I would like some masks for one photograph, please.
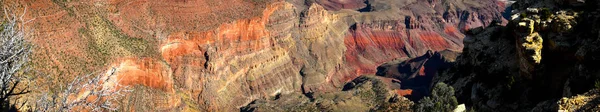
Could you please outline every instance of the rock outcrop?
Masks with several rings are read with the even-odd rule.
[[[559,11],[553,14],[547,9],[527,8],[526,12],[521,12],[523,13],[513,15],[513,20],[517,25],[514,32],[517,38],[517,51],[519,58],[520,56],[519,63],[520,67],[523,74],[530,74],[530,72],[534,71],[536,65],[540,63],[542,59],[543,37],[537,32],[546,32],[550,31],[558,33],[563,33],[571,31],[573,26],[577,24],[575,18],[579,15],[575,12],[571,11]],[[554,49],[556,45],[555,41],[551,41],[551,48]]]
[[[565,97],[561,99],[557,102],[559,111],[600,111],[600,107],[597,105],[600,105],[600,99],[599,97],[600,93],[598,89],[594,89],[581,95],[574,96],[567,98]]]
[[[519,0],[513,6],[515,17],[505,26],[490,26],[468,32],[464,40],[465,46],[461,55],[457,58],[455,66],[445,71],[433,80],[436,82],[444,82],[455,87],[458,101],[480,111],[558,111],[560,106],[560,110],[579,111],[573,107],[580,107],[566,105],[577,105],[581,103],[571,104],[565,103],[573,101],[568,99],[560,100],[561,97],[571,97],[577,94],[581,94],[595,88],[594,85],[599,77],[597,64],[598,60],[591,55],[598,52],[597,45],[593,45],[598,41],[600,26],[597,21],[600,17],[595,14],[599,11],[597,2],[587,2],[582,6],[572,6],[560,5],[551,0],[539,1]],[[590,96],[595,92],[590,92],[583,95]],[[585,102],[594,100],[581,100]]]

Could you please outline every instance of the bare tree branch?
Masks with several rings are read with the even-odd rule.
[[[52,93],[46,92],[42,93],[38,100],[34,102],[32,107],[33,111],[41,111],[45,112],[50,111],[54,112],[75,111],[84,111],[82,110],[97,111],[116,110],[120,107],[116,100],[132,90],[127,87],[119,85],[118,80],[114,80],[115,74],[115,68],[111,68],[107,74],[89,74],[77,77],[71,82],[65,86],[61,86],[61,90],[56,93]],[[32,20],[24,21],[23,18],[27,11],[26,8],[21,15],[13,14],[8,8],[4,8],[4,17],[0,22],[0,111],[14,111],[18,109],[13,106],[18,104],[10,102],[16,99],[20,99],[19,95],[30,93],[28,86],[24,87],[20,86],[20,84],[30,85],[28,81],[22,82],[23,78],[22,74],[28,71],[27,64],[29,57],[32,50],[29,44],[27,44],[26,39],[29,36],[24,27],[24,25]],[[105,84],[114,84],[114,86],[105,86]],[[19,105],[26,105],[26,100]]]
[[[11,98],[23,94],[29,93],[28,88],[22,88],[18,87],[21,82],[23,78],[22,73],[27,72],[28,69],[25,65],[27,64],[31,51],[31,47],[27,43],[25,39],[27,35],[27,31],[26,33],[22,22],[24,14],[18,16],[14,14],[8,12],[12,12],[6,8],[4,8],[4,17],[0,23],[0,90],[0,110],[8,110],[12,109],[15,105],[11,102]]]
[[[42,97],[36,102],[35,111],[60,111],[62,112],[67,111],[79,111],[74,109],[80,109],[92,111],[103,111],[107,110],[114,111],[119,108],[118,100],[128,92],[132,91],[128,86],[122,86],[118,84],[119,80],[112,80],[115,75],[115,68],[112,68],[106,75],[102,74],[97,75],[94,77],[92,77],[93,74],[78,76],[64,88],[62,92],[56,95],[51,96],[47,94],[42,95]],[[106,83],[116,84],[112,87],[105,87],[104,84],[108,84]]]

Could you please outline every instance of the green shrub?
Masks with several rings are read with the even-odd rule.
[[[541,17],[543,20],[547,20],[548,19],[553,15],[551,11],[549,10],[551,9],[546,8],[542,8],[541,11],[541,15],[542,13]]]
[[[437,83],[434,87],[432,91],[431,96],[423,98],[419,102],[416,106],[416,110],[414,111],[421,112],[446,112],[454,110],[457,106],[458,104],[457,100],[454,95],[454,88],[443,83]]]
[[[524,13],[520,13],[519,18],[527,18],[527,13],[523,12]]]

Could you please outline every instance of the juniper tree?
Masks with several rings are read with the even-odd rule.
[[[432,90],[431,96],[423,98],[419,102],[416,106],[416,111],[419,112],[446,112],[451,111],[456,108],[458,104],[457,100],[454,95],[454,88],[444,83],[437,83]]]

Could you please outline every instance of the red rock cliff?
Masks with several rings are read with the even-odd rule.
[[[58,84],[66,82],[75,75],[116,68],[117,77],[121,84],[135,87],[134,92],[125,97],[125,103],[132,105],[128,110],[145,111],[139,108],[151,108],[155,110],[166,110],[234,111],[256,99],[269,98],[281,93],[301,92],[310,94],[338,90],[347,82],[361,75],[375,74],[377,66],[394,59],[420,56],[428,50],[462,49],[462,29],[488,25],[498,11],[498,6],[473,6],[462,2],[452,3],[413,1],[378,1],[371,3],[361,0],[320,0],[307,4],[299,4],[295,2],[269,1],[259,2],[244,0],[173,0],[134,1],[122,0],[73,1],[24,0],[26,1],[4,1],[8,3],[25,4],[30,11],[25,15],[33,21],[27,25],[34,29],[35,36],[29,40],[35,45],[33,68],[52,77],[44,80]],[[368,6],[372,10],[360,10]],[[492,0],[482,0],[486,2],[495,2]],[[65,80],[57,79],[66,76]]]

